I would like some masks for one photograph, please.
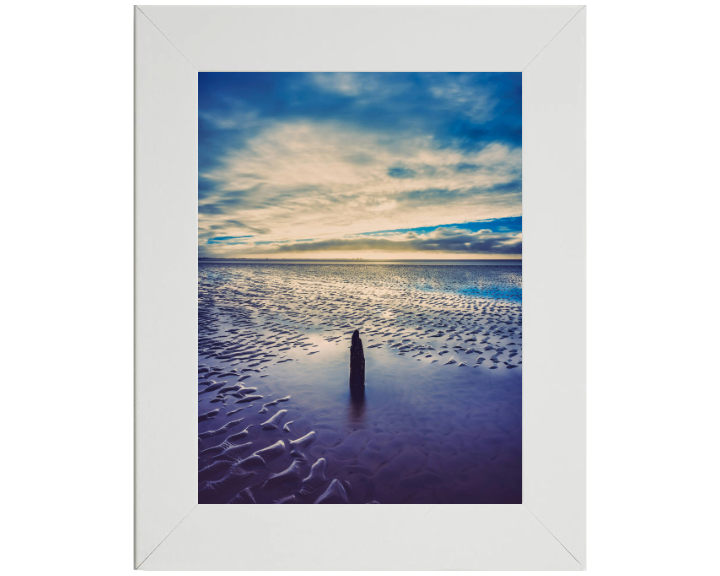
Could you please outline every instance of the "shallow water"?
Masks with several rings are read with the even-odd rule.
[[[369,263],[199,263],[199,503],[372,503],[520,503],[521,497],[522,268],[518,265]],[[366,361],[365,394],[351,394],[348,386],[350,337],[354,329],[360,330]]]

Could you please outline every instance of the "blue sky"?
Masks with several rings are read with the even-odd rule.
[[[368,258],[520,258],[522,249],[521,209],[522,171],[521,73],[199,73],[199,256],[203,257]]]

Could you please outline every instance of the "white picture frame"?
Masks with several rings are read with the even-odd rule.
[[[581,570],[585,569],[585,14],[584,6],[337,7],[317,6],[138,6],[135,10],[135,567],[144,570],[193,569],[234,570]],[[523,337],[523,503],[519,505],[356,505],[332,506],[197,505],[197,415],[195,386],[197,339],[197,73],[201,71],[521,71],[523,75]],[[282,530],[282,546],[273,534]]]

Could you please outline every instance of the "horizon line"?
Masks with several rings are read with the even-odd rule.
[[[289,261],[312,260],[347,260],[351,261],[355,260],[372,261],[424,261],[428,260],[443,261],[457,261],[464,260],[483,261],[506,260],[522,260],[522,256],[514,258],[358,258],[303,258],[282,258],[260,257],[198,257],[198,260],[282,260]]]

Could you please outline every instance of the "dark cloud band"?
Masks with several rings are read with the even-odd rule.
[[[495,235],[486,238],[468,235],[457,235],[438,238],[414,238],[402,240],[395,240],[380,238],[334,239],[313,242],[289,244],[277,247],[277,253],[301,252],[342,251],[381,251],[394,252],[417,251],[436,251],[448,253],[461,253],[507,255],[517,255],[522,254],[522,241],[510,235]]]

